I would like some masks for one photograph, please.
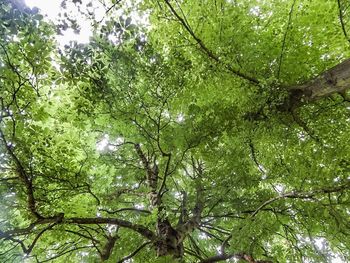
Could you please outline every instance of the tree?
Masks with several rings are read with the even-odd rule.
[[[17,2],[7,1],[0,4],[1,27],[0,54],[0,104],[1,108],[0,123],[1,169],[0,258],[2,262],[217,262],[227,260],[231,262],[331,262],[334,257],[349,261],[350,241],[350,180],[349,104],[350,68],[347,21],[348,7],[346,1],[222,1],[164,1],[127,2],[113,1],[107,5],[103,22],[91,17],[96,32],[88,45],[72,42],[62,50],[57,48],[54,38],[58,26],[45,22],[37,11],[17,6]],[[150,26],[137,25],[131,18],[130,3],[133,9],[149,14]],[[112,10],[124,7],[124,15],[117,19]],[[78,6],[83,7],[82,1],[72,1]]]

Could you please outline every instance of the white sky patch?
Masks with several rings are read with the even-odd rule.
[[[306,136],[303,132],[299,132],[297,135],[300,141],[305,141],[306,140]]]
[[[145,205],[143,204],[135,204],[135,208],[138,209],[144,209],[145,207]]]
[[[109,135],[107,134],[105,134],[102,139],[98,142],[97,141],[96,148],[98,151],[102,151],[105,150],[106,146],[107,147],[109,143]]]
[[[70,17],[77,19],[77,21],[81,29],[79,34],[74,33],[72,29],[68,29],[62,33],[64,35],[56,35],[56,39],[60,46],[62,47],[70,42],[75,40],[79,43],[88,43],[90,38],[92,35],[92,29],[90,23],[80,15],[79,15],[77,11],[73,6],[67,5],[67,9],[63,10],[61,7],[61,0],[25,0],[27,6],[31,8],[36,7],[40,9],[40,13],[47,16],[46,19],[51,21],[57,24],[59,17],[59,13],[63,11],[68,13]],[[82,5],[87,4],[87,1],[85,0]]]
[[[283,194],[285,189],[285,186],[281,184],[278,184],[274,186],[275,192],[276,190],[279,194]]]
[[[260,15],[260,7],[259,6],[256,6],[252,7],[249,11],[249,13],[253,15],[258,16]]]
[[[334,182],[338,182],[342,179],[339,177],[337,177],[333,179]]]
[[[314,242],[316,246],[319,250],[324,250],[326,245],[327,245],[327,241],[323,238],[316,238],[315,237]]]
[[[199,235],[199,239],[204,239],[202,240],[209,239],[209,236],[208,235],[204,233],[200,233]]]
[[[263,165],[259,164],[258,163],[258,168],[259,170],[262,174],[261,179],[263,180],[267,179],[267,172]]]
[[[333,257],[331,262],[334,263],[346,263],[346,261],[345,261],[339,256],[335,256]]]
[[[108,36],[108,40],[115,44],[119,44],[120,42],[119,36],[118,38],[116,35],[112,35],[112,34]]]
[[[106,145],[108,149],[108,150],[113,151],[114,151],[118,150],[118,146],[119,148],[124,142],[124,138],[120,137],[117,137],[117,139],[115,141],[109,142],[107,138],[107,145]]]
[[[58,15],[60,11],[60,5],[62,0],[25,0],[26,5],[31,8],[35,7],[39,8],[42,12],[42,14],[46,14],[50,19],[58,17]]]
[[[176,121],[179,123],[181,123],[185,121],[185,118],[183,114],[181,113],[177,115]]]
[[[12,192],[7,194],[6,193],[5,198],[7,198],[11,197],[16,196],[16,193],[14,192]]]
[[[178,192],[174,192],[176,193],[173,193],[174,197],[178,199],[182,197],[182,194]]]
[[[76,41],[79,43],[89,43],[93,33],[92,22],[79,13],[77,6],[72,1],[67,1],[65,10],[61,8],[61,4],[62,0],[25,0],[26,5],[31,8],[36,7],[40,9],[40,13],[45,16],[47,20],[57,23],[60,17],[59,16],[60,12],[67,13],[70,18],[75,19],[80,28],[80,32],[78,34],[73,31],[73,29],[68,29],[63,31],[63,35],[56,35],[56,40],[61,47],[68,44],[72,41]],[[102,23],[106,15],[107,10],[112,4],[111,2],[109,6],[105,6],[99,1],[91,1],[93,6],[88,6],[89,0],[82,0],[82,4],[80,5],[80,9],[87,13],[93,13],[96,20]],[[133,10],[129,13],[133,23],[137,25],[149,26],[149,13],[145,12],[142,13],[136,10]],[[113,11],[108,13],[114,17],[123,16],[124,9],[117,6]],[[125,8],[132,8],[134,4],[130,1],[125,1],[124,4]],[[111,37],[112,43],[116,42],[115,37]]]
[[[110,234],[114,233],[117,229],[117,226],[115,225],[107,225],[107,230]]]
[[[82,251],[84,252],[79,252],[82,257],[85,257],[89,255],[89,254],[90,253],[86,252]]]
[[[163,112],[162,111],[162,116],[168,119],[171,117],[169,112],[166,110]],[[155,59],[154,60],[155,62]]]

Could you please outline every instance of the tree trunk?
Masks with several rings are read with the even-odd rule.
[[[174,257],[175,258],[182,258],[184,253],[183,243],[183,239],[178,231],[175,230],[167,219],[160,221],[158,221],[157,226],[157,230],[159,238],[156,243],[157,255],[158,256],[165,256],[169,255]]]
[[[344,94],[350,87],[350,59],[348,59],[328,70],[324,72],[314,79],[303,84],[289,88],[289,98],[283,106],[286,109],[292,109],[302,105],[305,103],[315,101],[321,98],[327,97],[335,93]]]

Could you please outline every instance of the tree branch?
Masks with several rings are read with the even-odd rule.
[[[287,110],[292,110],[308,102],[312,102],[325,97],[328,97],[333,94],[337,93],[341,94],[346,92],[350,87],[350,59],[347,59],[342,62],[331,68],[325,71],[315,78],[303,84],[286,88],[289,92],[289,96],[282,106],[279,108]]]
[[[133,230],[137,232],[148,239],[152,241],[156,238],[155,234],[150,230],[144,226],[137,224],[132,223],[132,222],[120,219],[112,218],[102,218],[98,217],[96,218],[68,218],[63,220],[62,223],[65,224],[107,224],[116,225]]]
[[[34,194],[32,182],[27,173],[24,167],[20,161],[14,153],[12,148],[10,144],[7,141],[2,131],[0,129],[0,136],[2,140],[7,151],[11,157],[15,164],[17,169],[18,175],[21,180],[24,184],[26,189],[27,195],[27,201],[28,207],[31,213],[38,219],[43,218],[38,212],[36,208],[36,201],[34,197]]]
[[[341,4],[340,0],[337,0],[339,12],[339,18],[341,25],[343,33],[348,42],[350,43],[350,39],[347,33],[345,26],[344,18],[343,9],[341,5]]]
[[[191,232],[198,227],[199,227],[201,220],[201,215],[204,208],[204,200],[203,195],[204,189],[202,185],[202,179],[203,171],[202,164],[198,162],[197,163],[197,167],[193,158],[192,159],[193,170],[197,172],[196,185],[196,203],[192,211],[192,215],[187,221],[182,224],[178,225],[176,229],[178,232],[182,233],[182,238],[185,238],[186,235]]]
[[[314,191],[308,192],[289,192],[270,199],[266,201],[257,208],[251,215],[251,217],[254,217],[260,211],[265,207],[270,204],[281,199],[289,198],[294,199],[310,199],[314,197],[315,195],[320,194],[325,194],[339,192],[350,189],[350,182],[345,183],[345,184],[332,188],[319,189]]]
[[[272,261],[260,260],[254,260],[254,259],[251,255],[244,253],[233,253],[231,254],[225,254],[217,255],[203,260],[199,262],[202,263],[212,263],[222,261],[233,258],[235,258],[239,260],[242,260],[249,263],[272,263]]]
[[[278,80],[280,76],[280,74],[282,63],[283,57],[286,44],[286,39],[289,28],[290,28],[292,15],[296,1],[297,0],[294,0],[292,4],[291,9],[290,9],[288,18],[287,27],[283,37],[282,47],[280,56],[279,61],[277,75]]]
[[[226,69],[235,75],[241,78],[254,84],[254,85],[258,85],[259,81],[253,77],[246,74],[237,69],[234,68],[230,65],[224,62],[212,51],[206,46],[200,38],[198,38],[192,30],[188,23],[186,23],[185,19],[180,16],[176,11],[172,5],[171,5],[169,0],[164,0],[166,4],[169,8],[172,14],[177,18],[179,22],[191,36],[197,43],[201,49],[202,52],[204,53],[211,59],[219,64],[223,65]]]
[[[122,263],[133,257],[145,247],[150,244],[152,243],[150,242],[146,242],[139,247],[133,252],[127,256],[118,261],[117,263]]]

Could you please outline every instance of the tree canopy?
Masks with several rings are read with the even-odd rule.
[[[345,0],[200,0],[93,1],[63,0],[61,18],[55,22],[45,20],[37,8],[27,8],[23,1],[3,0],[0,4],[0,262],[7,262],[248,262],[334,262],[348,262],[350,258],[350,48],[350,3]],[[61,48],[55,37],[69,28],[79,31],[79,22],[69,14],[68,5],[73,6],[91,23],[93,34],[88,44],[73,41]],[[93,12],[96,1],[106,8],[102,20]],[[144,23],[137,22],[137,16],[144,16]]]

